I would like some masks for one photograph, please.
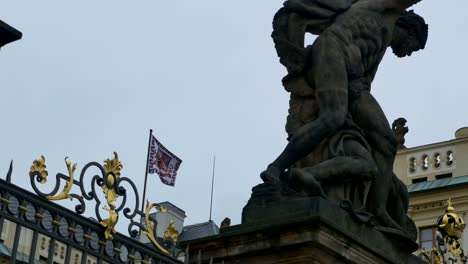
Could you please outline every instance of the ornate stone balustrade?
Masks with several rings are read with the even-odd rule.
[[[450,146],[445,147],[437,148],[419,151],[410,153],[406,156],[408,175],[410,178],[419,176],[423,174],[437,173],[441,173],[448,172],[452,170],[456,167],[456,153],[454,148]]]

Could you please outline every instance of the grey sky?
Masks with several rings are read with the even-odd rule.
[[[213,154],[217,157],[213,219],[218,223],[226,216],[240,224],[241,210],[250,196],[251,188],[260,182],[259,174],[280,152],[286,144],[285,122],[288,106],[288,95],[279,82],[286,72],[279,63],[270,37],[272,17],[284,0],[190,1],[89,1],[44,0],[40,1],[3,1],[0,5],[1,19],[23,32],[23,39],[3,48],[0,53],[0,79],[2,86],[0,101],[2,128],[0,135],[0,176],[6,173],[10,159],[15,159],[13,182],[29,188],[28,171],[32,161],[43,153],[46,157],[49,173],[66,172],[64,157],[78,163],[78,171],[89,161],[102,161],[117,150],[124,165],[123,174],[133,179],[142,190],[149,128],[153,128],[158,139],[183,160],[174,189],[163,185],[155,175],[150,175],[148,183],[150,201],[170,201],[187,212],[186,224],[208,221]],[[427,48],[409,58],[398,59],[389,51],[380,67],[372,89],[390,121],[401,116],[407,117],[411,133],[407,135],[407,146],[413,146],[452,139],[456,129],[467,125],[466,92],[468,29],[467,0],[435,1],[425,0],[415,7],[415,11],[424,16],[430,27]]]

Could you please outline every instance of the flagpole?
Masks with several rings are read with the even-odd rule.
[[[213,191],[215,175],[215,168],[216,156],[214,156],[213,163],[212,181],[211,189],[211,193],[210,210],[210,214],[209,221],[213,220],[212,219],[212,211],[213,195]]]
[[[144,212],[145,212],[144,210],[145,206],[146,190],[147,181],[149,164],[150,151],[151,141],[153,131],[151,128],[150,131],[148,143],[147,159],[146,163],[145,174],[144,187],[142,203],[141,211]]]

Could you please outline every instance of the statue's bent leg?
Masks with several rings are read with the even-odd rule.
[[[275,161],[268,166],[267,170],[260,175],[264,181],[278,181],[281,173],[290,166],[307,155],[326,137],[335,133],[339,128],[343,126],[348,110],[348,87],[346,66],[338,45],[334,39],[326,39],[319,37],[312,47],[311,66],[307,74],[308,82],[314,83],[316,100],[319,106],[319,115],[317,119],[301,127],[291,138],[288,144],[284,150]]]
[[[372,154],[379,171],[374,184],[371,189],[369,196],[369,200],[370,208],[376,216],[377,220],[384,226],[392,227],[401,229],[401,223],[397,223],[395,217],[390,216],[386,206],[389,202],[390,193],[393,188],[393,166],[396,150],[396,142],[386,117],[376,100],[368,91],[362,91],[357,98],[353,99],[350,109],[351,113],[356,124],[366,132],[366,137],[372,149]]]
[[[365,90],[360,92],[358,97],[353,99],[350,103],[350,111],[353,117],[353,121],[362,129],[366,132],[366,138],[371,146],[372,150],[380,152],[385,159],[378,165],[380,170],[385,169],[383,170],[393,169],[393,164],[396,153],[396,149],[397,143],[388,121],[382,109],[376,100],[369,91]]]
[[[309,189],[314,191],[318,189],[321,190],[321,184],[332,185],[336,185],[345,184],[352,181],[359,181],[364,182],[374,180],[378,174],[378,170],[368,149],[364,148],[357,140],[345,140],[344,144],[345,156],[337,156],[311,167],[300,169],[291,169],[291,179],[296,186],[301,186],[307,193]],[[361,204],[366,204],[367,200],[366,198],[365,199]],[[370,190],[366,190],[364,197],[368,197],[366,193]],[[316,185],[319,185],[319,189]]]
[[[312,167],[308,167],[300,169],[296,168],[291,169],[291,180],[294,186],[299,186],[308,193],[312,195],[317,194],[317,190],[320,190],[320,195],[325,196],[322,188],[322,184],[335,185],[345,184],[349,182],[357,180],[360,181],[372,181],[375,177],[375,166],[373,167],[371,162],[358,157],[353,157],[339,156],[323,162]]]
[[[376,168],[373,163],[359,157],[339,156],[325,161],[312,167],[308,167],[301,169],[292,169],[292,177],[298,177],[301,182],[308,184],[310,178],[313,178],[317,181],[325,183],[333,183],[340,184],[355,180],[372,180],[375,176],[376,172]]]

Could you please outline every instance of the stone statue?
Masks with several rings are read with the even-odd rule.
[[[409,131],[408,127],[406,126],[407,120],[404,118],[397,118],[392,124],[392,129],[396,139],[398,146],[397,144],[397,148],[398,150],[402,149],[406,149],[405,142],[405,136]]]
[[[280,61],[288,69],[288,75],[283,80],[284,88],[291,93],[289,114],[286,127],[289,143],[281,154],[260,174],[266,186],[289,186],[292,190],[305,193],[310,196],[320,196],[339,201],[348,201],[352,210],[362,216],[361,212],[369,214],[362,221],[370,221],[372,215],[379,226],[398,230],[409,235],[416,241],[416,232],[414,224],[406,215],[408,200],[406,186],[393,174],[393,164],[397,148],[397,142],[385,115],[370,91],[378,66],[389,46],[397,57],[410,56],[413,52],[425,48],[428,27],[422,17],[406,9],[420,1],[416,0],[288,0],[275,16],[273,23],[274,30],[272,35]],[[307,32],[318,35],[313,44],[304,48],[304,37]],[[259,190],[254,188],[254,197]]]
[[[220,225],[220,229],[226,228],[231,226],[231,219],[227,217],[225,217],[223,221],[222,221]]]

